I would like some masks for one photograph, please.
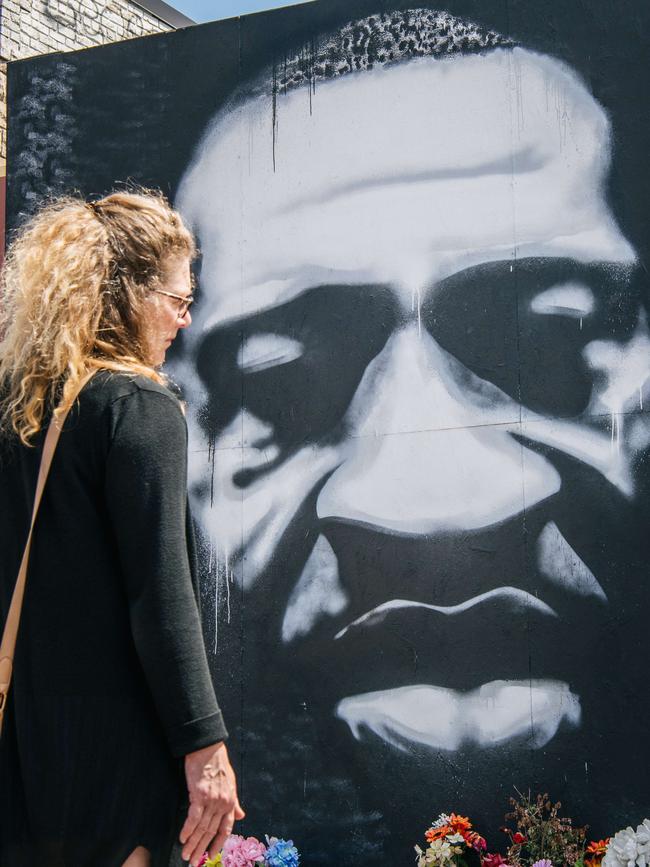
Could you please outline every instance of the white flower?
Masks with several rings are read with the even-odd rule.
[[[650,819],[646,818],[642,823],[638,825],[636,833],[638,854],[637,859],[637,867],[650,867]]]
[[[638,825],[635,833],[631,826],[620,831],[611,839],[602,863],[602,867],[650,867],[650,819],[644,819],[642,823]]]
[[[453,844],[454,843],[464,843],[465,841],[462,835],[458,833],[454,833],[454,834],[446,836],[446,840]]]
[[[432,824],[432,828],[438,828],[449,824],[450,820],[450,816],[442,812],[438,817]]]
[[[646,818],[642,823],[638,825],[636,832],[638,847],[640,853],[646,855],[650,855],[650,819]]]
[[[635,833],[631,826],[628,827],[616,833],[609,843],[602,863],[602,867],[637,867],[637,838]],[[645,867],[645,864],[640,864],[638,867]]]
[[[457,847],[452,848],[451,844],[445,840],[438,839],[430,843],[423,857],[425,865],[433,865],[433,867],[444,867],[453,863],[453,856]]]
[[[636,863],[637,867],[649,867],[650,863],[650,819],[644,819],[642,823],[637,826],[636,834],[637,842],[637,856]]]

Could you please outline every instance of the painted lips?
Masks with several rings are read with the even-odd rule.
[[[495,588],[454,605],[440,606],[408,600],[394,599],[372,608],[337,632],[335,641],[380,631],[401,632],[404,624],[398,625],[405,616],[433,619],[428,633],[418,630],[411,635],[418,645],[411,684],[349,694],[336,704],[335,715],[347,724],[356,740],[360,740],[370,732],[401,751],[411,744],[419,744],[434,749],[455,750],[467,744],[487,748],[518,738],[534,749],[542,747],[555,736],[561,725],[577,726],[581,718],[580,699],[563,679],[522,678],[517,670],[517,660],[530,664],[530,650],[526,654],[527,634],[533,622],[540,628],[560,625],[556,611],[544,601],[521,589],[507,586]],[[470,647],[480,647],[480,654],[470,663],[471,653],[449,652],[459,637]],[[495,615],[506,621],[513,616],[518,625],[515,630],[499,629],[494,623]],[[453,673],[456,688],[449,684],[441,685],[441,667]],[[516,665],[509,673],[513,679],[493,680],[495,673],[504,671],[512,661]],[[480,635],[481,624],[486,620],[495,626],[494,631]],[[478,684],[471,688],[466,675],[478,678]],[[460,677],[460,668],[466,668],[465,678]],[[418,678],[418,666],[426,681]],[[422,640],[428,647],[422,652]]]
[[[336,640],[340,639],[351,629],[364,626],[370,626],[382,622],[390,613],[409,608],[417,608],[451,616],[463,613],[486,602],[500,599],[507,603],[513,610],[534,610],[540,613],[557,617],[557,613],[548,605],[540,599],[521,589],[513,587],[499,587],[470,598],[456,605],[442,606],[401,599],[394,599],[376,606],[359,617],[338,632],[334,636]]]
[[[520,528],[511,524],[459,537],[406,538],[335,524],[328,525],[305,569],[283,625],[283,640],[292,646],[296,663],[318,673],[319,695],[357,739],[371,732],[401,750],[408,742],[453,750],[466,743],[484,747],[522,738],[528,747],[539,747],[555,736],[560,727],[580,724],[582,683],[589,668],[595,632],[609,603],[604,591],[543,510],[527,516],[528,536],[536,541],[526,552],[519,546]],[[358,550],[364,551],[363,574],[359,574]],[[428,563],[425,579],[421,565]]]
[[[580,664],[574,654],[567,658],[567,649],[576,643],[572,619],[561,616],[546,602],[519,588],[497,587],[453,605],[442,606],[405,599],[394,599],[375,606],[349,622],[327,620],[293,644],[295,661],[317,670],[322,687],[336,702],[345,697],[418,684],[428,684],[447,689],[470,691],[497,678],[518,681],[533,677],[566,680],[567,668]]]
[[[369,608],[348,622],[322,624],[294,648],[297,661],[318,672],[319,693],[357,741],[373,735],[401,751],[417,744],[434,749],[453,750],[466,746],[485,748],[516,741],[535,749],[549,742],[561,729],[578,726],[581,720],[580,675],[585,669],[588,645],[576,638],[575,620],[569,608],[562,608],[515,586],[498,586],[447,606],[407,599],[392,599]]]
[[[474,745],[484,748],[494,747],[517,738],[524,740],[528,747],[541,748],[553,738],[562,724],[577,726],[581,718],[580,700],[564,682],[547,680],[525,681],[491,681],[468,693],[421,684],[349,697],[338,703],[335,714],[348,725],[355,739],[361,740],[365,732],[371,732],[402,751],[414,742],[435,749],[456,750],[465,745]]]

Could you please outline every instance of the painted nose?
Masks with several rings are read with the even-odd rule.
[[[519,406],[493,385],[478,378],[436,344],[432,337],[412,324],[395,333],[367,369],[346,417],[350,434],[341,464],[321,490],[316,507],[320,519],[340,519],[394,532],[422,533],[483,528],[518,514],[527,506],[559,490],[559,475],[547,460],[520,445],[511,435],[519,426]]]

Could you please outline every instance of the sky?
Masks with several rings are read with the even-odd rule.
[[[178,11],[188,16],[197,22],[204,22],[231,17],[243,14],[293,5],[306,0],[166,0],[169,4]]]

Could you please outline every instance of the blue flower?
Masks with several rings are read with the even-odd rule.
[[[294,847],[292,839],[287,841],[273,837],[267,838],[268,847],[267,849],[264,862],[267,867],[298,867],[300,860],[299,851]]]

